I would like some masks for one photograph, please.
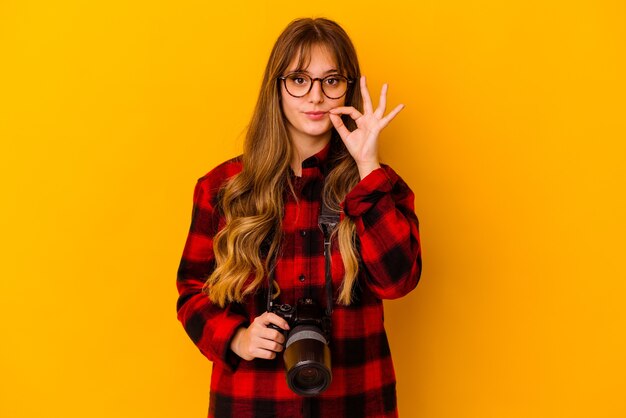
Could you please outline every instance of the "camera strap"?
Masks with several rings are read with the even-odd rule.
[[[318,218],[318,224],[323,233],[324,237],[325,274],[325,281],[327,301],[326,312],[327,316],[330,316],[332,312],[333,302],[332,276],[331,263],[331,238],[340,220],[339,213],[332,211],[323,199],[322,204],[321,212]]]
[[[335,212],[322,200],[321,210],[318,219],[318,224],[324,236],[325,277],[325,291],[327,299],[326,309],[326,313],[329,318],[332,313],[333,303],[332,275],[331,262],[331,237],[340,220],[340,214]],[[272,292],[274,286],[275,274],[275,270],[277,259],[271,265],[268,275],[267,312],[271,311],[273,303]]]

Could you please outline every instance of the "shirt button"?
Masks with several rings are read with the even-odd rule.
[[[300,233],[301,236],[304,237],[307,235],[307,231],[305,230],[301,230]]]
[[[303,274],[302,273],[299,277],[299,280],[302,282],[304,282],[306,278],[307,277]]]

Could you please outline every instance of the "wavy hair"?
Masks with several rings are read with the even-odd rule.
[[[289,174],[293,151],[280,101],[281,93],[278,77],[282,76],[294,58],[298,57],[298,69],[306,68],[312,46],[319,45],[327,48],[342,73],[350,79],[358,80],[361,76],[355,48],[345,31],[335,22],[322,18],[313,19],[305,18],[292,21],[279,36],[272,50],[266,67],[258,100],[245,138],[241,172],[230,179],[220,191],[219,207],[225,218],[225,226],[215,236],[213,245],[216,267],[206,281],[203,290],[213,302],[223,307],[230,302],[242,302],[245,296],[256,291],[262,284],[279,252],[282,238],[283,199],[285,187],[294,193]],[[326,177],[323,192],[324,202],[335,212],[340,213],[340,203],[360,179],[356,165],[335,129],[331,128],[331,145],[328,161],[330,169]],[[359,267],[354,222],[348,217],[344,217],[335,232],[345,270],[345,274],[339,292],[338,303],[350,305]],[[362,97],[358,82],[353,83],[346,94],[345,106],[353,106],[362,112]],[[351,118],[345,117],[344,122],[350,130],[356,126]]]

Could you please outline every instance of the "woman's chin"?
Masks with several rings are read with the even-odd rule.
[[[305,131],[308,135],[313,136],[323,136],[328,133],[331,129],[332,128],[332,124],[327,121],[320,121],[320,123],[314,124],[315,125],[309,124],[305,130]]]

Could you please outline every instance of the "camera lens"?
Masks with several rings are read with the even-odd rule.
[[[283,356],[287,372],[287,382],[292,391],[302,396],[308,396],[317,395],[327,389],[332,379],[330,359],[330,351],[325,339],[317,327],[305,326],[300,326],[293,329],[287,340],[285,352]]]
[[[331,382],[332,376],[330,372],[330,368],[326,366],[323,362],[309,360],[300,362],[287,371],[287,381],[290,388],[299,395],[304,396],[312,396],[317,395],[327,389]]]
[[[319,377],[319,373],[318,372],[315,368],[311,367],[307,367],[302,369],[296,378],[296,379],[300,380],[304,384],[311,384],[311,383],[316,381]]]
[[[294,384],[300,388],[313,391],[318,390],[324,386],[324,381],[325,375],[318,369],[319,365],[306,365],[294,371]]]

